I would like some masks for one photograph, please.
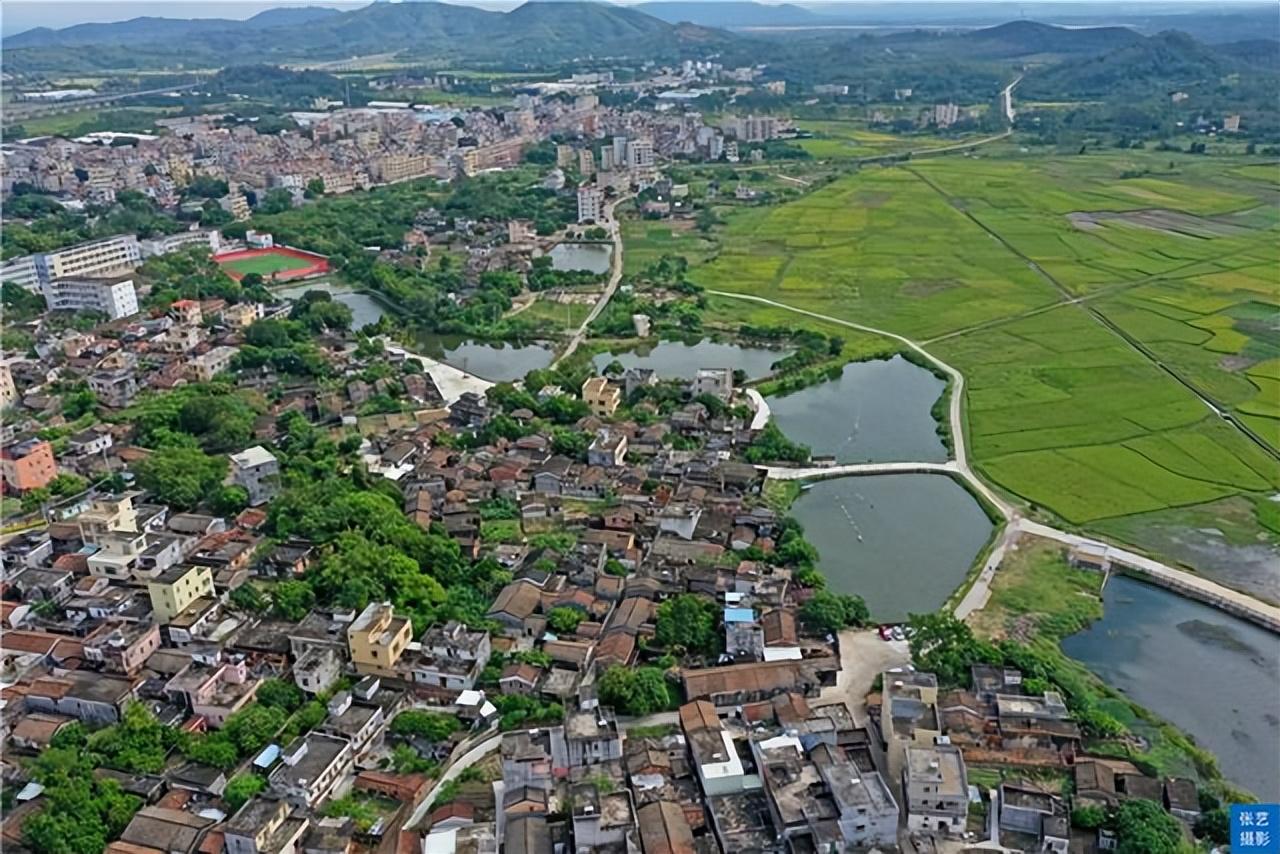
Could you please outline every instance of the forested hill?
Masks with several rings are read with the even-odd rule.
[[[1242,90],[1258,87],[1265,89],[1274,84],[1280,43],[1269,41],[1213,46],[1203,45],[1181,32],[1166,32],[1094,57],[1066,61],[1028,76],[1024,92],[1028,96],[1093,98],[1112,97],[1123,94],[1163,94],[1176,90],[1236,88]]]
[[[407,58],[499,63],[511,67],[540,62],[559,62],[592,57],[671,59],[731,42],[734,38],[718,30],[690,25],[674,25],[633,9],[595,2],[533,2],[505,13],[437,2],[379,3],[348,12],[306,16],[303,20],[253,19],[243,22],[140,19],[113,24],[82,25],[58,31],[36,30],[4,39],[6,71],[27,72],[149,68],[174,64],[220,66],[231,56],[265,62],[340,60],[363,54],[399,54]],[[273,10],[263,15],[291,12],[313,13],[315,10]]]

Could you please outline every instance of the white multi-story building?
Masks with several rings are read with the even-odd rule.
[[[113,320],[131,316],[139,312],[135,286],[131,277],[123,276],[114,278],[64,278],[51,281],[44,288],[46,303],[50,310],[73,311],[91,310],[103,313]]]
[[[232,482],[246,489],[250,506],[258,506],[274,498],[279,489],[279,464],[277,458],[262,446],[255,446],[238,453],[230,455],[231,467],[230,477]]]
[[[578,223],[599,222],[603,220],[604,195],[601,190],[593,187],[584,186],[577,189]]]
[[[654,166],[654,149],[652,140],[646,139],[627,140],[626,147],[626,162],[628,167],[632,169],[646,169]]]
[[[212,254],[218,252],[221,246],[221,236],[219,231],[215,229],[206,230],[191,230],[152,239],[143,240],[139,242],[143,257],[148,258],[159,255],[163,255],[192,246],[198,245],[207,247]]]
[[[34,254],[14,258],[0,266],[0,282],[12,282],[31,292],[39,292],[42,288]]]
[[[142,252],[135,235],[118,235],[113,237],[88,242],[45,253],[39,253],[33,256],[40,284],[46,286],[51,282],[62,279],[111,276],[132,270],[141,264]]]

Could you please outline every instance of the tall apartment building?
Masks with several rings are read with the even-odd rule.
[[[126,275],[113,278],[60,278],[45,284],[44,291],[47,307],[52,311],[76,311],[89,310],[103,313],[113,320],[131,316],[139,312],[135,286],[132,279]]]
[[[392,183],[421,177],[431,174],[433,167],[432,158],[427,154],[410,154],[396,153],[381,156],[373,159],[370,164],[372,176],[377,181],[383,183]]]
[[[933,107],[932,114],[932,123],[938,127],[945,128],[954,124],[960,119],[960,110],[959,106],[953,103],[948,103],[944,104],[938,104]]]
[[[595,162],[594,155],[591,149],[587,148],[578,152],[578,167],[579,171],[585,178],[595,174]]]
[[[246,197],[238,191],[232,191],[217,201],[219,206],[232,215],[235,220],[242,221],[250,218],[251,211]]]
[[[626,147],[626,165],[632,169],[646,169],[654,166],[654,149],[652,140],[646,139],[627,140]]]
[[[87,242],[45,253],[37,253],[33,258],[40,284],[43,288],[49,283],[61,279],[110,276],[131,271],[141,264],[142,255],[140,246],[135,235],[118,235],[100,240]]]
[[[0,282],[12,282],[31,292],[39,292],[41,287],[39,274],[36,263],[36,256],[28,255],[11,259],[0,266]]]
[[[582,186],[577,191],[578,223],[599,222],[603,220],[604,210],[604,193],[596,187]]]
[[[556,145],[556,164],[558,168],[567,168],[573,164],[575,156],[575,149],[570,145],[561,143]]]

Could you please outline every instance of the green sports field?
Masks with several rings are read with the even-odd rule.
[[[222,262],[221,266],[239,275],[257,274],[267,278],[276,273],[304,269],[309,267],[310,263],[304,260],[286,255],[268,254]]]
[[[1278,187],[1260,158],[1126,151],[1064,156],[1028,152],[1006,145],[984,149],[979,157],[947,156],[884,168],[866,168],[787,204],[730,214],[716,258],[692,269],[694,281],[709,288],[750,294],[914,337],[967,375],[967,431],[974,462],[988,480],[1059,518],[1078,525],[1276,490],[1280,481],[1280,278],[1280,228],[1274,210]],[[1251,437],[1213,413],[1198,394],[1209,398],[1254,433]]]

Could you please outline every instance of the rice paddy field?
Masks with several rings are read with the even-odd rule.
[[[816,159],[833,160],[871,158],[895,154],[910,150],[918,150],[957,144],[965,139],[920,135],[915,135],[908,137],[872,130],[862,121],[838,120],[800,120],[795,123],[797,129],[813,134],[813,138],[797,140],[796,143]]]
[[[973,461],[987,479],[1051,516],[1083,528],[1124,517],[1275,491],[1280,482],[1280,230],[1280,166],[1256,158],[1122,151],[1063,156],[1000,146],[971,157],[953,156],[864,169],[787,204],[736,212],[718,236],[722,247],[714,259],[693,269],[693,279],[708,288],[752,294],[913,337],[966,374],[968,435]],[[1216,415],[1203,397],[1230,415],[1235,424]]]

